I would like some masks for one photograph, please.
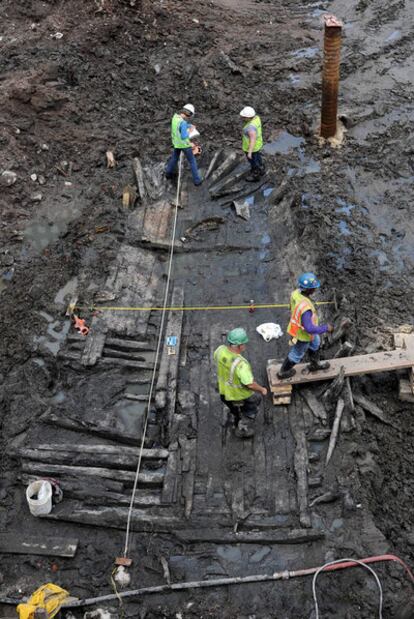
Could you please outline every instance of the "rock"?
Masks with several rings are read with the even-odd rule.
[[[38,192],[31,194],[31,201],[34,202],[40,202],[42,199],[42,193]]]
[[[46,182],[46,180],[44,176],[40,175],[39,174],[38,181],[40,185],[44,185]]]
[[[34,173],[33,175],[32,173],[30,177],[33,182],[36,182],[38,178],[37,176],[38,175]]]
[[[10,186],[12,185],[16,182],[17,178],[17,174],[15,172],[6,170],[1,174],[0,180],[2,186]]]

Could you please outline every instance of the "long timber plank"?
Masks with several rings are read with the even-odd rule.
[[[329,360],[331,366],[326,370],[322,370],[315,372],[310,372],[307,368],[307,364],[298,364],[296,367],[296,374],[291,378],[282,380],[277,377],[277,372],[281,369],[281,364],[275,360],[268,360],[267,370],[270,388],[273,393],[276,387],[286,384],[297,384],[334,379],[339,373],[342,366],[345,372],[345,376],[352,376],[410,368],[414,366],[414,354],[406,348],[393,351],[381,352],[350,357],[345,357]]]
[[[299,529],[268,531],[240,531],[236,532],[220,529],[209,528],[207,529],[186,529],[174,533],[177,538],[182,541],[188,543],[215,543],[219,544],[244,543],[261,544],[259,543],[272,544],[300,544],[323,539],[326,536],[322,530],[308,529]]]
[[[67,557],[71,558],[75,556],[78,545],[78,540],[71,538],[54,537],[48,536],[45,537],[41,535],[35,536],[25,536],[21,537],[21,533],[15,535],[11,532],[4,534],[0,534],[0,549],[2,553],[33,555],[44,555],[52,557]]]

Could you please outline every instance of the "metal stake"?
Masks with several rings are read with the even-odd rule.
[[[340,53],[342,30],[343,23],[331,14],[324,17],[325,22],[324,39],[324,54],[322,86],[321,136],[325,138],[333,137],[336,133],[337,123],[337,111],[340,57]]]

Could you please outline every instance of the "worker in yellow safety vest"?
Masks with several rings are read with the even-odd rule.
[[[173,152],[167,163],[165,170],[166,179],[173,179],[176,172],[176,168],[182,151],[189,162],[191,168],[192,176],[194,185],[198,186],[202,184],[202,178],[199,172],[196,160],[193,151],[193,144],[190,138],[190,130],[194,127],[190,121],[195,113],[195,107],[191,104],[185,104],[180,112],[174,114],[171,121],[171,139],[173,148]]]
[[[263,147],[262,124],[260,118],[252,107],[246,106],[241,110],[240,115],[243,122],[242,137],[242,148],[245,153],[251,168],[251,174],[244,179],[252,183],[258,181],[265,173],[265,168],[261,153]]]
[[[329,369],[329,362],[320,362],[320,335],[327,332],[333,332],[334,328],[331,324],[319,325],[316,309],[310,298],[321,285],[314,273],[306,272],[298,277],[298,288],[291,294],[290,305],[291,316],[287,331],[291,338],[291,348],[278,373],[280,379],[291,378],[295,373],[294,366],[302,360],[306,352],[309,351],[310,361],[308,367],[310,371]]]
[[[222,402],[228,407],[232,415],[236,435],[242,438],[252,437],[254,433],[253,426],[261,399],[259,395],[267,396],[267,389],[255,382],[250,364],[241,354],[245,350],[248,339],[246,332],[243,328],[238,327],[230,331],[227,336],[227,344],[220,345],[215,351],[213,357],[217,365],[218,388]]]

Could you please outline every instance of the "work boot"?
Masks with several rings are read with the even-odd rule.
[[[309,371],[314,372],[320,370],[325,370],[329,368],[330,367],[330,363],[326,361],[321,363],[320,358],[320,350],[314,351],[309,350],[310,364],[309,362],[308,367]]]
[[[260,175],[261,177],[260,171],[255,171],[248,175],[245,179],[248,182],[258,182],[260,179]]]
[[[286,379],[291,377],[295,375],[296,371],[297,370],[293,369],[295,365],[295,363],[293,362],[287,357],[284,361],[277,375],[279,379]]]
[[[236,429],[235,430],[235,435],[239,438],[250,438],[254,436],[254,430],[252,426],[252,422],[251,422],[247,419],[243,418],[239,423]]]

